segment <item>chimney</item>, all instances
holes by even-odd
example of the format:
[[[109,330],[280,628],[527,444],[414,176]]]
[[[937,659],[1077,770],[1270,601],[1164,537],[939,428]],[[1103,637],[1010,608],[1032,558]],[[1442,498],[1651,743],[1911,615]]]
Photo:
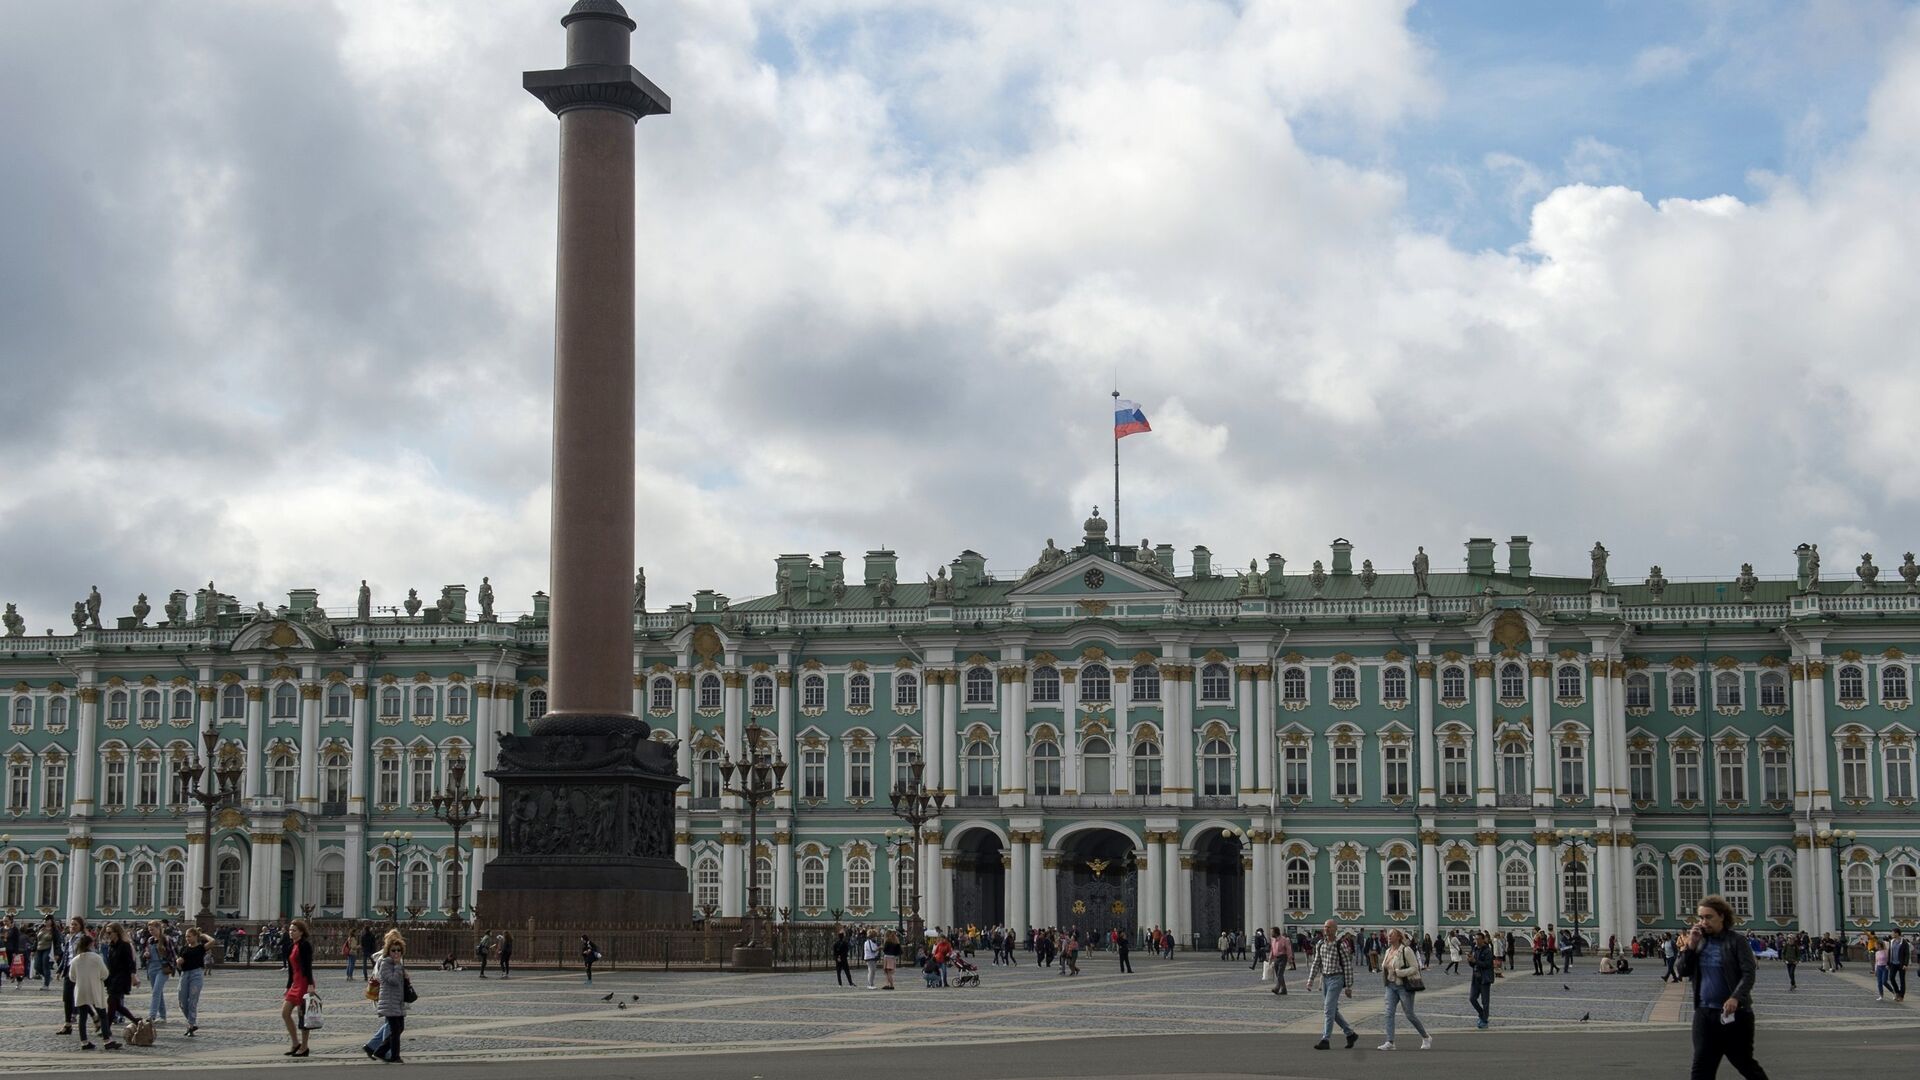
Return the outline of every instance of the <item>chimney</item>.
[[[817,565],[810,564],[806,569],[804,581],[806,588],[807,604],[810,606],[824,602],[828,596],[823,568]]]
[[[464,584],[443,586],[441,599],[445,609],[445,621],[457,623],[465,621],[467,588]]]
[[[547,593],[538,590],[532,597],[532,617],[537,622],[544,622],[548,620],[550,599]]]
[[[1510,556],[1510,577],[1516,581],[1530,580],[1531,571],[1530,542],[1527,536],[1514,534],[1509,540]]]
[[[1193,569],[1192,574],[1197,579],[1205,579],[1211,577],[1211,555],[1209,549],[1203,545],[1192,548]]]
[[[1283,576],[1286,559],[1278,553],[1270,553],[1267,557],[1266,580],[1266,595],[1271,598],[1283,596],[1284,592],[1284,583]]]
[[[1169,543],[1163,543],[1155,546],[1153,550],[1155,560],[1167,576],[1172,577],[1176,574],[1174,559],[1175,553],[1174,546]]]
[[[865,556],[864,583],[869,586],[876,586],[885,578],[894,578],[897,582],[897,559],[895,551],[884,549],[868,550]]]
[[[822,564],[827,584],[831,588],[834,584],[844,583],[844,557],[840,551],[827,551],[822,558]]]
[[[1332,556],[1331,574],[1335,576],[1347,576],[1352,574],[1352,544],[1344,538],[1337,538],[1331,543]]]
[[[317,606],[318,591],[314,589],[293,589],[288,592],[288,612],[293,615],[298,615],[308,611]]]
[[[1495,568],[1494,559],[1496,544],[1491,538],[1471,538],[1466,543],[1468,555],[1467,570],[1469,574],[1492,575]]]

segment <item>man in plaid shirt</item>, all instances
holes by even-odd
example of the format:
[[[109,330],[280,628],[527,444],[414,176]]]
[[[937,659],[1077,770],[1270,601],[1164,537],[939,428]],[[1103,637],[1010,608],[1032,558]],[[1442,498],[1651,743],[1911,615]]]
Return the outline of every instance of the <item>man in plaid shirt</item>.
[[[1311,992],[1316,975],[1322,980],[1323,1005],[1325,1017],[1321,1040],[1313,1047],[1318,1050],[1328,1050],[1333,1027],[1337,1024],[1345,1034],[1346,1048],[1351,1049],[1360,1037],[1340,1013],[1339,1002],[1342,994],[1350,998],[1352,994],[1352,960],[1339,941],[1337,921],[1329,918],[1324,924],[1322,936],[1315,944],[1307,978],[1307,989]]]

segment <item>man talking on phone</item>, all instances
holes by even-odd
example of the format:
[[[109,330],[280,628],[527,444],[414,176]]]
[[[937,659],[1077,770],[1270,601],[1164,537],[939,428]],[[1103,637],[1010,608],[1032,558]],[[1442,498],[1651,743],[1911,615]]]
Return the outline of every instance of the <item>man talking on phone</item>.
[[[1693,1050],[1691,1080],[1714,1080],[1723,1057],[1748,1080],[1766,1080],[1767,1074],[1753,1057],[1755,1025],[1750,996],[1756,972],[1755,956],[1745,938],[1732,930],[1733,912],[1727,901],[1719,895],[1708,895],[1699,902],[1696,922],[1682,939],[1678,967],[1680,977],[1691,979],[1694,1009],[1692,1024]]]

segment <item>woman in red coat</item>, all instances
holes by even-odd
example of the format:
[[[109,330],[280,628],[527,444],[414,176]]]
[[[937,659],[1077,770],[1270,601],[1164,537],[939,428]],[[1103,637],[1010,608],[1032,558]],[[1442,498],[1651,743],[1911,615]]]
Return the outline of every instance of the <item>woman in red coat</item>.
[[[287,987],[283,996],[282,1017],[293,1046],[284,1056],[305,1057],[309,1054],[308,1033],[303,1024],[306,997],[313,987],[313,948],[309,923],[301,917],[290,922],[289,931],[291,941],[286,959],[287,973]]]

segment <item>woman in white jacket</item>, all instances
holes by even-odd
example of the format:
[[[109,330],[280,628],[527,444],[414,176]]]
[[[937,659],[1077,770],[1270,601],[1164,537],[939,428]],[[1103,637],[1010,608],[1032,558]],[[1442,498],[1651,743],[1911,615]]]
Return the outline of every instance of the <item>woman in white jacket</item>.
[[[118,1050],[122,1045],[113,1041],[111,1029],[106,1017],[108,998],[106,989],[107,969],[105,961],[95,949],[93,936],[83,933],[76,941],[76,952],[68,966],[68,977],[74,986],[74,1003],[79,1022],[79,1034],[83,1050],[95,1050],[95,1044],[88,1040],[87,1028],[88,1018],[92,1017],[105,1039],[105,1049]]]
[[[1386,1005],[1386,1040],[1378,1049],[1384,1051],[1395,1050],[1394,1037],[1396,1013],[1403,1005],[1408,1020],[1422,1037],[1421,1050],[1430,1049],[1433,1041],[1414,1011],[1414,999],[1417,992],[1409,983],[1419,978],[1419,959],[1414,949],[1408,944],[1402,931],[1396,928],[1388,932],[1388,945],[1381,962],[1385,983]]]

